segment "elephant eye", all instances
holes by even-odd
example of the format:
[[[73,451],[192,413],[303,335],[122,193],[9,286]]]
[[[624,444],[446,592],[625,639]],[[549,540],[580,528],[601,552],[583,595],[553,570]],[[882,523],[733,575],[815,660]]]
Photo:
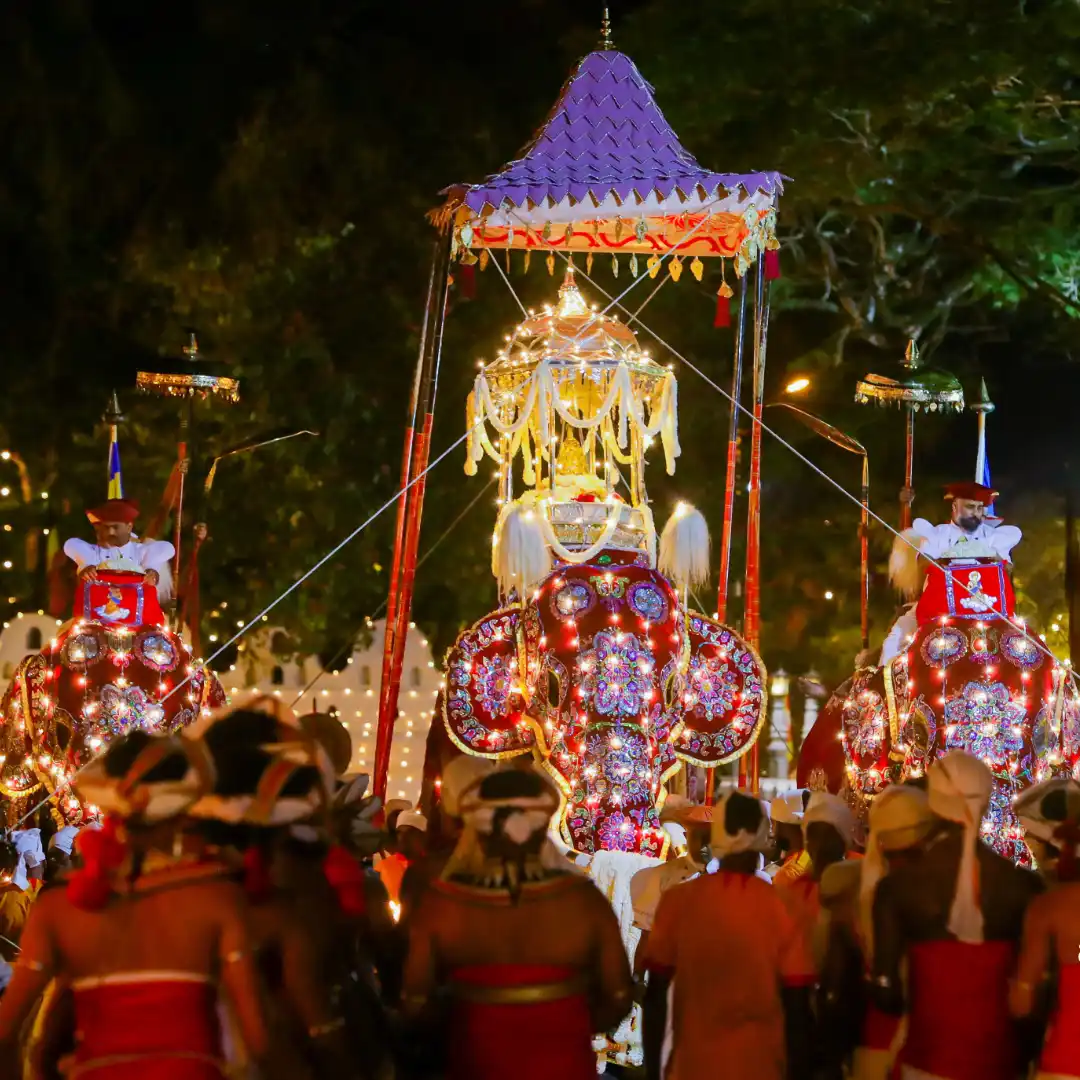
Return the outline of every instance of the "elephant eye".
[[[549,706],[554,709],[558,709],[561,699],[559,675],[555,672],[550,670],[547,673],[547,694]]]

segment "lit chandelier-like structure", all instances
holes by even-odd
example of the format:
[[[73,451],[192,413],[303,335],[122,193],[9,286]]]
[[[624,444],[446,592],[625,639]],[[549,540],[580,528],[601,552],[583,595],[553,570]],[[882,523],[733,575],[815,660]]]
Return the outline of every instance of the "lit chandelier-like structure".
[[[644,471],[646,450],[659,438],[670,475],[680,452],[677,424],[677,384],[674,374],[641,349],[634,332],[616,318],[590,309],[577,287],[571,265],[560,289],[558,304],[526,319],[506,340],[505,349],[478,374],[467,406],[468,439],[466,473],[473,476],[486,453],[499,467],[499,503],[507,508],[515,503],[514,467],[519,458],[525,490],[515,504],[537,510],[549,547],[562,560],[584,562],[606,547],[643,552],[656,562],[655,528],[645,494]],[[622,466],[629,502],[616,493]]]

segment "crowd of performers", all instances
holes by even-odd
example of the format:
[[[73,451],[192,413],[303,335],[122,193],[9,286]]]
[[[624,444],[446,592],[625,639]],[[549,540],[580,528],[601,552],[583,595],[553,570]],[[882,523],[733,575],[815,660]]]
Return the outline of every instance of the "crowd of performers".
[[[1034,1064],[1044,1077],[1080,1077],[1080,885],[1074,880],[1080,839],[1080,784],[1057,778],[1027,791],[1017,804],[1040,872],[1021,869],[982,842],[978,830],[993,784],[985,764],[961,751],[942,756],[919,783],[893,785],[874,801],[865,831],[842,799],[824,792],[794,792],[768,805],[743,792],[725,791],[711,808],[672,799],[666,813],[687,854],[638,873],[632,886],[635,921],[643,933],[635,956],[627,958],[615,912],[595,885],[548,838],[559,793],[539,770],[462,756],[445,768],[439,804],[429,816],[365,796],[366,778],[335,775],[331,741],[268,698],[258,698],[214,713],[180,736],[123,735],[77,776],[78,796],[101,811],[100,826],[58,829],[44,844],[37,829],[22,830],[0,850],[5,989],[0,1004],[0,1075],[125,1080],[212,1080],[226,1076],[582,1080],[597,1074],[593,1033],[613,1030],[637,1000],[643,1003],[647,1077],[674,1080],[711,1076],[751,1080],[870,1078],[1017,1080]]]

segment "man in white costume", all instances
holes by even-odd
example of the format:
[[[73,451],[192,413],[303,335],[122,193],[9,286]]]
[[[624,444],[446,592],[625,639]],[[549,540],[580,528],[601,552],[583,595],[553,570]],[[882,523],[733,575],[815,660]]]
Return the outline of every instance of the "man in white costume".
[[[923,556],[934,560],[966,558],[997,558],[1011,563],[1011,551],[1022,539],[1021,530],[1015,526],[1001,524],[1000,519],[987,517],[987,511],[999,493],[973,481],[952,483],[946,487],[946,499],[951,502],[951,521],[936,526],[921,518],[915,520],[910,531],[911,537]]]
[[[998,559],[1011,564],[1011,552],[1022,538],[1022,531],[1016,526],[1002,524],[1000,519],[988,516],[988,510],[999,492],[972,481],[952,483],[946,487],[946,498],[951,504],[950,522],[934,526],[927,519],[917,518],[911,527],[895,539],[889,565],[890,581],[911,600],[916,600],[924,584],[923,570],[918,564],[919,555],[935,561],[986,558]],[[879,662],[884,667],[906,649],[919,626],[913,602],[894,623],[884,643]]]
[[[97,581],[99,569],[137,572],[142,571],[147,584],[156,586],[160,602],[170,600],[172,593],[170,561],[175,555],[174,545],[166,541],[142,541],[133,533],[133,525],[139,513],[138,503],[128,499],[111,499],[87,511],[87,516],[94,528],[96,543],[91,543],[78,538],[67,539],[64,546],[64,553],[77,564],[80,578],[85,581]]]

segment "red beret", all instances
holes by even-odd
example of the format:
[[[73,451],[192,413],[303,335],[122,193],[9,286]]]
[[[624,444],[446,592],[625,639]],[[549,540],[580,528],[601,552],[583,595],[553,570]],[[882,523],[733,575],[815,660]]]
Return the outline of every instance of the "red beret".
[[[962,481],[947,485],[945,489],[947,500],[958,499],[980,502],[985,506],[990,506],[999,493],[990,488],[973,481]]]
[[[118,523],[133,524],[139,515],[139,507],[136,501],[128,499],[110,499],[99,505],[87,510],[87,516],[91,523]]]

